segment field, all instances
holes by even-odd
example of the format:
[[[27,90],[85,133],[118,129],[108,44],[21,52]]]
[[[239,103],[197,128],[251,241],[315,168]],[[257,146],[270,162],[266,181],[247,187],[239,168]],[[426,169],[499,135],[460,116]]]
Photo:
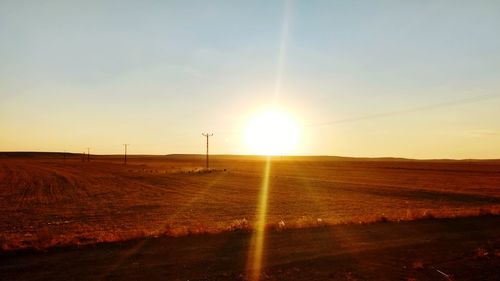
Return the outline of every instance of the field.
[[[84,162],[79,155],[31,153],[1,153],[0,158],[0,240],[2,247],[0,274],[11,280],[88,280],[82,276],[94,271],[92,279],[119,280],[155,279],[178,280],[228,280],[241,279],[250,236],[255,225],[256,212],[267,158],[252,156],[215,156],[211,158],[211,171],[203,170],[204,157],[195,155],[131,156],[126,166],[121,156],[92,156],[91,162]],[[272,157],[270,169],[268,204],[266,222],[269,231],[266,244],[264,279],[279,280],[385,280],[381,270],[397,280],[446,280],[441,272],[453,272],[458,280],[467,280],[482,273],[481,281],[499,277],[500,246],[500,164],[498,160],[471,161],[343,158],[339,157]],[[71,277],[57,275],[62,269],[79,267],[71,272]]]
[[[262,157],[217,156],[212,158],[212,172],[203,172],[204,158],[200,156],[136,156],[129,158],[128,165],[124,165],[121,157],[95,156],[88,162],[83,162],[77,154],[63,160],[61,155],[23,154],[0,159],[0,207],[4,215],[0,219],[2,249],[43,248],[54,246],[123,240],[145,236],[157,236],[165,234],[173,236],[206,232],[215,233],[253,226],[266,159]],[[398,159],[360,159],[325,157],[273,157],[271,167],[267,224],[271,227],[293,228],[329,224],[369,222],[383,220],[410,220],[423,217],[449,217],[473,215],[480,213],[498,212],[500,208],[500,161],[414,161]]]

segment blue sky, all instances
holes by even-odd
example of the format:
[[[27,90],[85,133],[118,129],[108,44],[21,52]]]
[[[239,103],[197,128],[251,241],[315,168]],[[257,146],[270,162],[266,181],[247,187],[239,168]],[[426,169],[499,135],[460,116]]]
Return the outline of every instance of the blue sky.
[[[0,5],[0,150],[65,150],[79,152],[89,145],[97,153],[120,153],[122,143],[131,143],[131,153],[203,153],[202,131],[213,131],[216,135],[213,139],[214,153],[247,153],[240,136],[246,121],[257,108],[275,102],[292,113],[301,125],[301,141],[295,153],[362,156],[397,156],[421,158],[500,158],[500,91],[500,1],[128,1],[2,1]],[[449,102],[484,95],[489,97],[477,101],[371,119],[321,126],[309,125]],[[276,102],[276,84],[279,74],[281,89]]]

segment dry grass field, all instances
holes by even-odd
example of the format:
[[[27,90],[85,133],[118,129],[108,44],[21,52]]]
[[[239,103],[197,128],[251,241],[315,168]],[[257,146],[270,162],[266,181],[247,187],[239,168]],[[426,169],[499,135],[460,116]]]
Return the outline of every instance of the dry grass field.
[[[204,158],[196,155],[132,156],[126,166],[120,156],[93,156],[90,162],[83,162],[80,156],[42,153],[2,153],[0,161],[0,206],[2,213],[0,220],[0,280],[257,280],[248,272],[248,259],[258,251],[252,244],[260,191],[264,180],[266,158],[245,156],[213,156],[211,171],[203,170]],[[262,253],[263,265],[257,275],[259,280],[497,280],[500,276],[500,207],[500,161],[420,161],[401,159],[365,159],[330,157],[272,157],[270,166],[266,240]]]
[[[98,242],[122,241],[145,236],[179,236],[202,233],[217,233],[239,229],[252,229],[256,213],[258,197],[264,175],[265,157],[215,156],[211,158],[212,171],[203,172],[204,157],[184,155],[158,156],[131,156],[126,166],[120,156],[93,156],[90,162],[82,162],[80,155],[69,155],[66,160],[59,154],[21,153],[16,154],[2,153],[0,160],[0,240],[3,250],[30,248],[43,249],[55,246],[92,244]],[[330,224],[359,223],[410,220],[426,217],[451,217],[498,213],[500,209],[500,161],[419,161],[400,159],[365,159],[330,157],[272,157],[267,223],[270,228],[299,228]]]

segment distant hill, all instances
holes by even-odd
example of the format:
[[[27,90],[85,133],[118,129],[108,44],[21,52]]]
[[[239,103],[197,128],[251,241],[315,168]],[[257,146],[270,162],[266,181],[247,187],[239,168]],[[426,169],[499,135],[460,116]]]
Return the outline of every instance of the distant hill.
[[[375,161],[392,162],[421,161],[443,162],[450,161],[470,161],[475,162],[480,161],[495,162],[500,162],[500,159],[415,159],[392,157],[357,157],[329,156],[326,155],[322,156],[272,156],[273,159],[281,160],[300,161]],[[5,152],[0,152],[0,158],[22,158],[27,159],[48,158],[52,159],[65,157],[70,158],[81,157],[82,153],[58,152],[41,152],[19,151],[9,151]],[[172,159],[204,159],[205,155],[203,154],[178,154],[156,155],[145,155],[131,154],[127,157],[134,158],[163,158],[161,157]],[[259,160],[264,158],[267,156],[255,155],[249,155],[219,154],[217,155],[210,155],[211,159],[216,160]],[[92,157],[104,158],[123,157],[123,155],[119,154],[97,155],[91,153]]]
[[[59,152],[0,152],[0,158],[63,158],[66,153],[66,156],[75,155],[82,155],[80,154],[69,153]]]

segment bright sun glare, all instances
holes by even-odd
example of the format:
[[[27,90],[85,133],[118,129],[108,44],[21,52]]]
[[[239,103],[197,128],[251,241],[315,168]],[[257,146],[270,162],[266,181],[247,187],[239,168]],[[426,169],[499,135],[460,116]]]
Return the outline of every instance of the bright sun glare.
[[[293,153],[298,142],[299,134],[298,126],[290,114],[278,109],[271,109],[257,112],[250,120],[246,128],[245,135],[245,142],[252,154],[265,155],[284,155]]]

